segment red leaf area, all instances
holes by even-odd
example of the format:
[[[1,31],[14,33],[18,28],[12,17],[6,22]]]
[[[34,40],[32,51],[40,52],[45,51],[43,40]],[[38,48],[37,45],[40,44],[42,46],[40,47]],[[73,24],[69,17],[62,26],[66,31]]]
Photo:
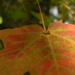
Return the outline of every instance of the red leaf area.
[[[72,24],[63,24],[62,21],[57,21],[59,22],[53,23],[49,26],[48,31],[50,31],[50,34],[48,35],[44,35],[43,32],[45,32],[43,28],[39,25],[29,25],[18,28],[10,29],[1,30],[0,33],[0,39],[3,41],[4,45],[4,49],[0,51],[0,75],[22,75],[26,72],[28,71],[31,75],[75,75],[75,26]]]

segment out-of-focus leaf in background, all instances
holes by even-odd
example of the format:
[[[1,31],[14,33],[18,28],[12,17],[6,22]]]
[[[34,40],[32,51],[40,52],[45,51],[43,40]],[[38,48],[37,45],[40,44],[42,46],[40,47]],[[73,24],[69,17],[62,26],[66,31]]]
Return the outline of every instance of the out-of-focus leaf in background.
[[[3,22],[3,19],[0,15],[0,24],[4,23]]]
[[[23,18],[27,16],[26,14],[18,9],[12,9],[7,12],[10,14],[10,15],[12,19],[17,20],[23,19]]]
[[[42,24],[41,17],[40,19],[40,15],[38,7],[37,2],[36,0],[7,0],[9,1],[5,0],[0,0],[0,15],[3,19],[3,23],[0,25],[0,29],[12,28],[19,27],[26,25],[35,24]],[[40,4],[42,11],[44,15],[43,15],[45,20],[45,24],[48,28],[48,25],[52,23],[53,22],[55,22],[62,19],[64,23],[70,23],[75,24],[75,10],[74,12],[75,8],[75,0],[38,0]],[[58,15],[54,15],[54,13],[56,14]],[[32,13],[33,12],[35,13]]]

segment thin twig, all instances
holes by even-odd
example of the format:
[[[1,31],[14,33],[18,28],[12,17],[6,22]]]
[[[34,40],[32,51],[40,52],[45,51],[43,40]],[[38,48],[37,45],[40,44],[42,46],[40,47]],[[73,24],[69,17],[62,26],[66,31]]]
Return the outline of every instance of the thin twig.
[[[74,18],[74,22],[75,20],[75,12],[65,3],[63,4],[65,8],[66,8],[70,11]]]
[[[46,31],[46,29],[43,16],[41,8],[38,0],[37,0],[38,6],[40,13],[40,14],[42,21],[44,30]]]

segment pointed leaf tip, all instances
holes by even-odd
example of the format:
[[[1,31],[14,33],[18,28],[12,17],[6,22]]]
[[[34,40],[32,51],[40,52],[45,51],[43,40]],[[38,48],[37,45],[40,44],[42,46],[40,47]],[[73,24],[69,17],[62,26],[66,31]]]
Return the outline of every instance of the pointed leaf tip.
[[[63,23],[62,20],[60,20],[55,23]]]

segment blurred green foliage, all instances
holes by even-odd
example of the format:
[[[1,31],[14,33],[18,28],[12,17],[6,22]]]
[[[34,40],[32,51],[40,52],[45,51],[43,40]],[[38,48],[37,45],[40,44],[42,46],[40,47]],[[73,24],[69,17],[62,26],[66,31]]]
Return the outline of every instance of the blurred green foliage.
[[[0,15],[0,24],[4,23],[3,22],[3,19]]]
[[[12,19],[17,20],[22,19],[28,15],[25,15],[25,13],[21,11],[17,8],[16,9],[12,9],[8,10],[8,12],[10,16]]]
[[[12,28],[19,27],[27,25],[36,24],[40,24],[42,27],[42,23],[39,10],[38,8],[37,1],[35,0],[0,0],[0,18],[1,16],[0,21],[0,29]],[[62,19],[65,24],[66,22],[75,24],[75,0],[39,0],[42,11],[43,14],[46,27],[48,27],[49,24],[57,21]],[[55,9],[57,12],[53,11],[54,6],[55,8],[56,6],[57,10]],[[54,13],[58,15],[55,15],[52,13],[56,12]]]

